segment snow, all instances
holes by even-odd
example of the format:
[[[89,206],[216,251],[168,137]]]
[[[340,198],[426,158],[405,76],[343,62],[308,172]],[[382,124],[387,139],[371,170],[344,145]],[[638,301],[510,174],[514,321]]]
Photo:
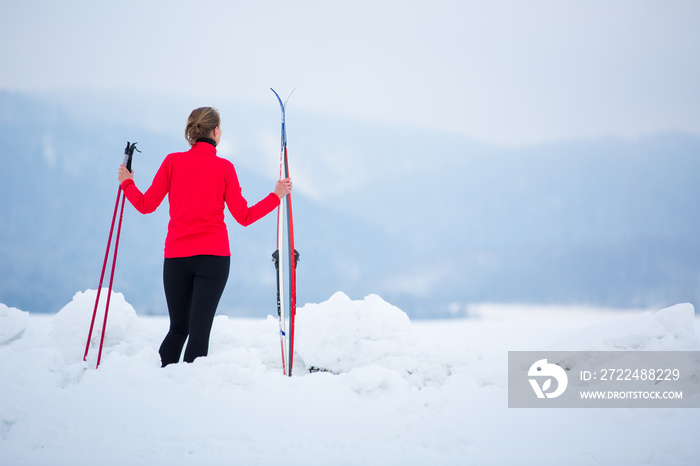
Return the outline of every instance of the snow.
[[[697,409],[508,409],[507,404],[507,351],[512,350],[700,350],[699,324],[691,304],[679,304],[662,310],[623,312],[578,308],[554,308],[484,305],[471,307],[469,319],[411,322],[404,312],[373,294],[357,301],[339,292],[320,304],[308,304],[298,310],[294,377],[282,376],[277,318],[245,319],[216,316],[208,358],[161,368],[157,349],[168,327],[167,318],[139,316],[121,293],[112,293],[101,367],[95,368],[102,318],[99,311],[87,363],[82,361],[96,291],[80,292],[54,316],[34,315],[0,304],[0,464],[5,465],[204,465],[330,465],[517,464],[521,465],[658,464],[668,465],[699,464],[700,446],[694,437],[700,424]]]

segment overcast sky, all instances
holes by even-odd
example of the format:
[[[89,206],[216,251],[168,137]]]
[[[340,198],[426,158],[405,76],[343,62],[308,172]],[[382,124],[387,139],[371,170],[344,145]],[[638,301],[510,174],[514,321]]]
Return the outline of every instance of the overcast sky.
[[[270,85],[285,94],[295,88],[294,106],[304,109],[462,133],[479,140],[507,145],[606,135],[633,137],[651,132],[677,130],[700,134],[700,2],[691,0],[527,1],[410,1],[363,0],[343,1],[147,1],[0,1],[0,90],[77,89],[157,91],[201,98],[203,105],[217,105],[217,99],[239,99],[270,103]]]

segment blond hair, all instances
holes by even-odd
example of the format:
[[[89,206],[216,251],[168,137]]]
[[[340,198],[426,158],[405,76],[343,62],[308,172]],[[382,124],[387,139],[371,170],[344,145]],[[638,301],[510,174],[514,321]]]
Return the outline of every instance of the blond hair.
[[[200,137],[213,137],[212,133],[216,127],[220,127],[220,116],[217,109],[210,107],[201,107],[192,111],[188,118],[185,130],[185,136],[190,145],[194,145]]]

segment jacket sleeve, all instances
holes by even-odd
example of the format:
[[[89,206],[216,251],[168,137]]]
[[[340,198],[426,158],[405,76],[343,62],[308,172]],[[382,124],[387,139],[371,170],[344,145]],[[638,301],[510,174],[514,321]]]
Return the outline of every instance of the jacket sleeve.
[[[228,177],[225,194],[225,202],[230,212],[236,221],[243,226],[248,226],[262,218],[274,210],[280,203],[280,199],[275,193],[271,193],[253,206],[249,207],[246,200],[242,195],[242,191],[235,170],[232,166]]]
[[[169,190],[170,183],[167,166],[167,158],[161,166],[156,174],[152,183],[145,193],[142,193],[136,186],[133,180],[129,179],[126,180],[120,185],[130,203],[135,207],[138,212],[144,214],[153,213],[162,202]]]

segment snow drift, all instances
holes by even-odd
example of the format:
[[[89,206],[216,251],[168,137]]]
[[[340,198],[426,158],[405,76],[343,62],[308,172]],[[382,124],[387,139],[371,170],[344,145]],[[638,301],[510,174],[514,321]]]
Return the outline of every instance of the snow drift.
[[[113,292],[100,369],[94,370],[101,319],[99,314],[87,363],[82,360],[96,291],[77,292],[72,301],[53,316],[32,315],[0,304],[0,463],[61,465],[260,464],[447,464],[697,464],[700,448],[689,433],[697,427],[697,412],[691,409],[523,410],[507,409],[507,351],[536,349],[603,350],[700,350],[693,305],[681,304],[658,311],[615,314],[600,312],[545,312],[516,308],[483,308],[478,319],[411,322],[404,312],[373,294],[359,301],[338,292],[327,301],[298,309],[294,377],[282,376],[277,319],[235,319],[217,315],[213,328],[209,356],[188,364],[177,364],[161,369],[157,349],[169,326],[166,317],[140,317],[122,294]]]

